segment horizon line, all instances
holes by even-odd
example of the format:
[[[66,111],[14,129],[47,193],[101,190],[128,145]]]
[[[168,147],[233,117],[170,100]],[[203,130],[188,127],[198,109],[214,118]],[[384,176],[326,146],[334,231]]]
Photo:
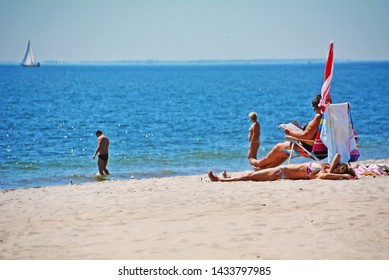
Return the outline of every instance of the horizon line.
[[[150,59],[128,60],[58,60],[47,60],[39,61],[40,64],[53,65],[70,65],[75,64],[79,65],[86,64],[98,64],[102,65],[107,64],[130,65],[141,65],[176,64],[236,64],[253,64],[276,63],[321,63],[327,61],[322,58],[303,58],[301,59],[201,59],[179,60],[166,60]],[[364,60],[344,59],[335,59],[335,62],[341,63],[348,62],[388,62],[389,59]],[[16,64],[20,66],[21,62],[13,60],[1,60],[0,64]]]

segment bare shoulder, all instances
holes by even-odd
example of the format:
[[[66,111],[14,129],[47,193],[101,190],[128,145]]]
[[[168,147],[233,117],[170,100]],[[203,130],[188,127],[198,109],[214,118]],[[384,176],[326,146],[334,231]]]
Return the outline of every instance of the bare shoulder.
[[[109,142],[108,138],[104,135],[101,135],[98,140],[99,140],[99,142],[105,143]]]
[[[315,128],[316,131],[318,126],[319,126],[321,119],[321,114],[316,114],[314,118],[309,122],[306,129]]]
[[[314,122],[320,122],[320,121],[322,117],[322,115],[320,114],[316,114],[314,118],[313,119]]]

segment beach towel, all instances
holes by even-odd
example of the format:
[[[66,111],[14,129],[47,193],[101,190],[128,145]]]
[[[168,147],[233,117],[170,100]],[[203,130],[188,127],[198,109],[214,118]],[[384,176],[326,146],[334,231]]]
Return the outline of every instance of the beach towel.
[[[354,170],[357,175],[364,176],[380,176],[387,177],[389,172],[389,167],[385,165],[375,164],[373,164],[369,166],[364,166],[360,164],[358,164],[354,169]]]
[[[321,139],[324,144],[328,149],[328,162],[331,162],[335,154],[339,153],[341,156],[341,161],[345,162],[349,162],[351,158],[350,154],[356,151],[357,147],[354,130],[352,126],[351,119],[351,112],[349,103],[343,103],[339,104],[332,104],[328,105],[324,113],[324,119],[321,134]]]

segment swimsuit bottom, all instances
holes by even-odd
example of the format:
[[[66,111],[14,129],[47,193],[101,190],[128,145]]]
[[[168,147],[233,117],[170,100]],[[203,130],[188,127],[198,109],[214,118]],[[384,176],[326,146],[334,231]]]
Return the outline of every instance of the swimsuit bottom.
[[[99,156],[98,156],[101,160],[106,161],[108,161],[108,156],[109,158],[108,154],[99,154]]]
[[[282,180],[286,179],[286,178],[283,171],[282,167],[280,167],[278,172],[277,175],[280,175],[280,180]]]

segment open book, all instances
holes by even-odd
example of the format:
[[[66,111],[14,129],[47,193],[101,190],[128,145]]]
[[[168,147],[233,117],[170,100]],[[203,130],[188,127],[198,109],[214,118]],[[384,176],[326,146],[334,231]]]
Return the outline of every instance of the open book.
[[[301,124],[296,120],[293,120],[295,121],[285,124],[280,124],[279,127],[283,129],[288,129],[292,131],[300,132],[303,131],[303,128]]]

